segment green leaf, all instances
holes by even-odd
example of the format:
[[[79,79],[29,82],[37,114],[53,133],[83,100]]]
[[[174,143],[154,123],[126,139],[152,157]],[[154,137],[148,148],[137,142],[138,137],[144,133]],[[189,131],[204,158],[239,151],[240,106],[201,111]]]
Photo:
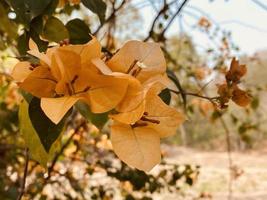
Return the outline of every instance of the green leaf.
[[[162,90],[160,94],[159,95],[160,97],[164,102],[165,103],[168,105],[170,104],[171,98],[171,94],[169,89],[167,88],[163,90]]]
[[[43,30],[43,17],[41,16],[40,16],[36,17],[36,18],[32,20],[30,25],[31,29],[35,31],[36,33],[41,34],[42,34]]]
[[[43,34],[44,37],[49,40],[55,42],[59,42],[65,39],[69,38],[69,34],[67,29],[64,25],[58,18],[54,17],[50,17],[47,21],[44,27]]]
[[[104,125],[105,125],[108,120],[108,113],[106,112],[107,113],[96,114],[91,112],[89,107],[86,103],[79,101],[75,104],[76,109],[79,111],[81,115],[92,123],[97,127],[100,129],[102,129]]]
[[[82,44],[86,43],[91,40],[91,36],[88,34],[90,34],[90,30],[87,24],[83,21],[77,18],[70,21],[66,24],[66,28],[68,29],[69,33],[70,43],[73,44]]]
[[[30,31],[30,36],[37,45],[38,46],[38,50],[41,52],[45,52],[47,49],[49,42],[42,40],[41,40],[39,35],[35,30],[31,28]]]
[[[39,137],[40,140],[44,148],[47,153],[49,152],[51,147],[56,140],[60,136],[64,126],[67,115],[65,116],[59,124],[54,124],[45,114],[42,110],[40,104],[40,99],[34,97],[31,101],[29,105],[29,116],[32,124]]]
[[[17,15],[17,20],[27,26],[32,19],[42,14],[48,6],[53,0],[6,0],[14,10]]]
[[[37,45],[40,52],[45,52],[47,48],[49,43],[48,42],[41,39],[40,40],[40,35],[42,34],[44,26],[43,23],[43,17],[41,16],[39,16],[37,17],[31,21],[29,35],[30,33],[30,36]]]
[[[46,8],[44,12],[41,14],[45,15],[49,15],[49,16],[53,14],[58,5],[59,1],[60,0],[52,0]]]
[[[33,97],[31,94],[21,89],[19,89],[20,94],[23,96],[24,100],[26,100],[28,104],[30,103]]]
[[[260,102],[259,103],[259,98],[255,97],[254,97],[251,103],[251,105],[252,109],[256,110],[259,106]]]
[[[15,21],[10,20],[8,17],[8,12],[5,8],[4,3],[6,2],[0,2],[0,31],[2,32],[6,32],[8,37],[12,38],[10,39],[15,39],[17,36],[17,25],[13,22]]]
[[[104,1],[100,0],[81,0],[81,1],[84,5],[86,7],[92,11],[93,13],[97,14],[100,20],[101,24],[103,24],[105,20],[105,16],[106,8],[107,7]]]
[[[19,123],[20,133],[21,133],[26,145],[29,149],[31,157],[45,167],[46,167],[47,162],[52,159],[55,153],[55,152],[59,150],[60,146],[61,137],[58,137],[58,138],[53,144],[49,152],[50,153],[47,153],[42,144],[39,137],[34,128],[29,117],[29,111],[28,113],[29,105],[25,100],[20,104],[19,113]]]
[[[19,37],[17,43],[17,48],[19,52],[20,55],[23,56],[21,55],[26,55],[26,54],[29,49],[28,42],[29,44],[29,34],[27,32],[23,32],[25,33],[20,36]]]

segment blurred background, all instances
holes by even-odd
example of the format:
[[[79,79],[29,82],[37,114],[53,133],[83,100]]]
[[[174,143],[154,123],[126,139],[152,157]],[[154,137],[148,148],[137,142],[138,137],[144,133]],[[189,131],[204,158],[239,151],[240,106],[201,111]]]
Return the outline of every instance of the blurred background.
[[[181,87],[184,91],[198,93],[215,98],[217,90],[216,84],[223,82],[225,74],[233,57],[239,58],[241,64],[246,64],[248,72],[243,79],[241,85],[252,96],[252,102],[247,108],[241,108],[232,103],[222,112],[215,111],[210,101],[188,95],[185,112],[188,120],[180,127],[175,136],[162,141],[162,153],[163,161],[148,174],[128,167],[114,155],[109,139],[109,122],[105,123],[100,122],[102,128],[96,127],[75,113],[67,123],[67,129],[61,142],[61,147],[46,170],[29,157],[28,174],[23,199],[125,199],[129,200],[140,199],[144,200],[155,199],[214,199],[267,200],[267,105],[267,94],[267,0],[172,0],[106,0],[107,8],[105,22],[101,24],[95,14],[86,9],[79,1],[69,0],[60,0],[54,13],[65,25],[69,20],[77,18],[84,20],[92,33],[99,39],[104,47],[110,51],[120,48],[122,44],[131,39],[159,42],[162,46],[169,70],[177,76]],[[0,200],[17,199],[21,189],[25,167],[25,144],[18,130],[18,107],[22,98],[16,85],[9,76],[12,68],[22,54],[21,43],[25,28],[16,21],[16,12],[3,0],[0,3]],[[170,104],[183,111],[184,101],[182,97],[173,95]]]

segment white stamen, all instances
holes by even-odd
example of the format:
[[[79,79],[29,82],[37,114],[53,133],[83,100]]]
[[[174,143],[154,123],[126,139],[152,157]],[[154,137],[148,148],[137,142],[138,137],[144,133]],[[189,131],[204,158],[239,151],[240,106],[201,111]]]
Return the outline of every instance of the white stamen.
[[[142,62],[138,61],[136,64],[137,66],[143,69],[147,68],[147,66]]]

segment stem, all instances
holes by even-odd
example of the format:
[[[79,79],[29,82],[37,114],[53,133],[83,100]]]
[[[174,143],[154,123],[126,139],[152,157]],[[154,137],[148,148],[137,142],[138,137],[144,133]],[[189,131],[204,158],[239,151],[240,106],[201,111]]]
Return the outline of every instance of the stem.
[[[229,174],[228,191],[228,200],[231,200],[232,198],[232,189],[233,183],[232,174],[233,164],[231,152],[232,150],[231,151],[231,146],[230,131],[227,126],[226,123],[222,117],[221,115],[220,120],[221,122],[226,134],[227,151],[228,155],[228,160]]]
[[[84,119],[77,127],[72,134],[68,139],[64,145],[63,144],[59,152],[57,153],[52,161],[52,162],[49,168],[48,169],[48,175],[45,179],[47,180],[50,179],[52,171],[53,171],[55,165],[59,158],[63,153],[64,151],[68,146],[71,142],[74,136],[78,133],[80,128],[86,125],[86,121]]]
[[[99,26],[93,34],[94,35],[96,35],[104,25],[110,21],[114,18],[115,18],[116,14],[116,12],[118,12],[124,5],[124,4],[128,2],[130,0],[123,0],[120,5],[119,5],[116,9],[114,3],[113,6],[113,10],[109,17],[104,21],[104,23]]]
[[[21,200],[25,192],[25,187],[27,175],[28,170],[29,156],[29,150],[27,147],[25,150],[25,162],[24,173],[23,178],[21,184],[19,197],[18,195],[17,200]]]
[[[185,95],[193,96],[208,100],[209,101],[213,104],[215,104],[215,102],[213,102],[219,98],[217,97],[209,97],[201,95],[197,93],[187,92],[182,93]],[[181,92],[169,89],[170,91],[176,94],[181,94]]]
[[[161,33],[161,36],[164,36],[165,33],[173,22],[177,15],[181,12],[183,8],[186,4],[188,1],[189,0],[184,0],[180,7],[178,8],[176,12],[172,17],[164,29]]]

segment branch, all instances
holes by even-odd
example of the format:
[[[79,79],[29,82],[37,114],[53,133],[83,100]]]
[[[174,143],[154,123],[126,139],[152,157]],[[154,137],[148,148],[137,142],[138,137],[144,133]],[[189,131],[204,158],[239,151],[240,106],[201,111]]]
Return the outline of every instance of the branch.
[[[158,13],[157,15],[154,19],[151,26],[149,33],[145,39],[143,40],[144,42],[148,40],[150,38],[151,38],[154,32],[154,28],[156,24],[157,21],[162,14],[166,12],[166,11],[169,7],[169,6],[175,2],[177,1],[172,1],[171,3],[167,4],[164,3],[163,7],[162,8]]]
[[[210,97],[201,95],[197,93],[187,92],[183,92],[184,95],[194,96],[197,97],[208,100],[209,101],[214,105],[216,104],[215,101],[219,98],[218,96],[214,97]],[[176,94],[181,94],[181,92],[169,89],[170,91]]]
[[[153,36],[154,30],[156,23],[161,15],[165,13],[169,8],[171,5],[177,2],[177,0],[175,0],[173,1],[168,4],[164,3],[163,7],[162,8],[158,13],[156,17],[154,19],[151,26],[149,33],[145,39],[142,41],[146,41]],[[183,2],[176,12],[172,17],[164,29],[160,34],[160,38],[162,38],[167,30],[169,28],[173,21],[176,17],[181,11],[182,9],[188,1],[189,0],[184,0]]]
[[[228,156],[228,160],[229,174],[228,191],[228,200],[231,200],[232,198],[232,189],[233,181],[232,177],[233,163],[231,153],[232,150],[231,149],[230,131],[227,126],[226,123],[222,117],[223,116],[220,116],[220,120],[223,127],[225,131],[226,135],[227,150]]]
[[[120,5],[116,8],[115,7],[114,3],[113,6],[113,10],[109,17],[106,19],[104,23],[99,26],[93,34],[94,35],[96,35],[104,25],[110,21],[114,18],[115,18],[116,14],[117,11],[121,9],[128,0],[123,0]]]
[[[29,150],[27,147],[25,150],[25,162],[24,173],[20,189],[19,197],[18,195],[17,200],[21,200],[25,192],[25,187],[27,175],[28,170],[29,156]]]
[[[174,20],[177,16],[182,10],[184,6],[185,6],[188,1],[189,0],[184,0],[183,2],[176,12],[172,17],[166,26],[163,30],[160,35],[160,39],[162,36],[163,38],[165,33],[173,22]]]
[[[267,11],[267,5],[266,5],[261,2],[257,0],[252,0],[252,2],[253,2],[262,8],[266,11]]]
[[[63,153],[64,151],[68,146],[71,142],[74,136],[78,133],[80,128],[85,126],[86,124],[86,120],[82,120],[82,122],[77,126],[72,134],[68,139],[64,145],[63,144],[60,150],[55,156],[51,163],[50,167],[49,167],[47,172],[48,174],[46,178],[45,178],[46,180],[50,179],[52,171],[53,171],[55,165],[59,158]]]

